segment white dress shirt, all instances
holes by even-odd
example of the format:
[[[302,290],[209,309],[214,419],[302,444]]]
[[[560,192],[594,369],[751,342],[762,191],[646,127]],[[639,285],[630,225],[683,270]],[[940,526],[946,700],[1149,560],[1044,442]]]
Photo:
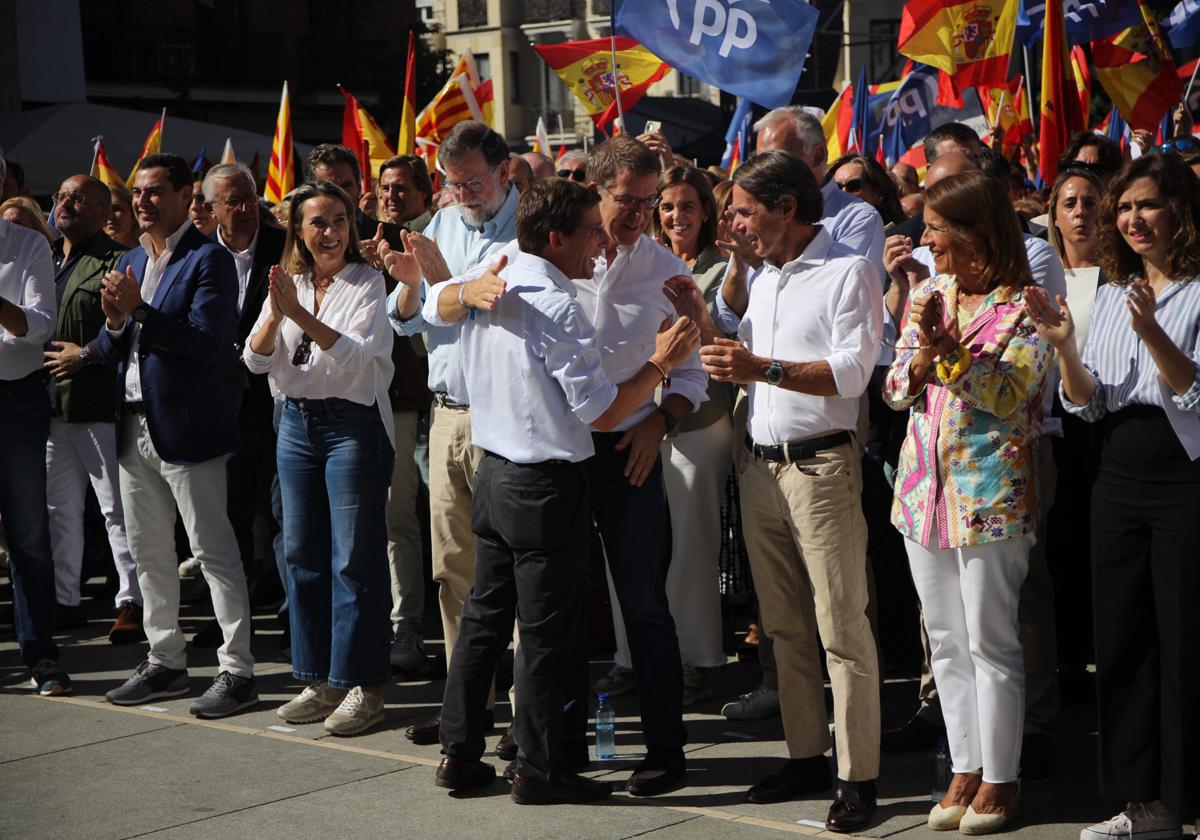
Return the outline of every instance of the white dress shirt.
[[[749,431],[756,444],[783,444],[838,431],[856,431],[860,399],[867,386],[876,361],[881,330],[882,292],[872,263],[835,243],[827,230],[821,227],[802,255],[779,268],[766,263],[751,288],[747,310],[740,323],[739,336],[754,355],[785,362],[827,362],[831,368],[838,395],[825,397],[799,393],[757,382],[749,383]]]
[[[24,311],[28,329],[24,336],[16,336],[0,326],[0,380],[14,381],[22,379],[43,366],[43,345],[53,337],[57,316],[57,302],[55,288],[55,273],[49,247],[44,237],[39,233],[0,219],[0,293],[5,307],[16,306]]]
[[[601,352],[604,370],[610,382],[625,382],[642,368],[654,352],[656,336],[664,320],[674,321],[676,316],[673,306],[662,290],[666,281],[674,275],[691,276],[691,271],[680,258],[643,233],[633,246],[619,246],[611,266],[603,254],[596,260],[592,279],[575,279],[580,302],[595,328],[597,345]],[[674,370],[662,392],[663,397],[676,394],[688,399],[694,411],[707,400],[708,378],[700,362],[698,350]],[[654,412],[657,404],[651,394],[642,405],[616,427],[615,431],[626,431]]]
[[[253,266],[255,252],[258,236],[257,229],[248,247],[242,251],[235,251],[223,238],[218,227],[217,232],[217,241],[233,256],[237,274],[239,287],[237,304],[239,317],[242,313],[249,281]]]
[[[166,240],[164,250],[155,258],[153,241],[148,233],[143,234],[138,241],[148,256],[140,289],[140,294],[144,303],[149,305],[153,299],[160,280],[171,258],[174,249],[192,224],[188,219],[172,234]],[[141,325],[133,321],[133,331],[124,384],[124,398],[126,402],[142,402],[142,394],[140,382],[140,364],[138,352],[140,339]],[[119,339],[131,322],[128,316],[118,331],[108,330],[114,339]]]
[[[595,454],[589,427],[616,400],[617,388],[605,374],[592,325],[576,296],[575,284],[553,265],[537,256],[519,253],[500,274],[508,288],[491,311],[479,311],[476,317],[462,322],[460,350],[471,407],[472,443],[516,463],[530,464],[556,459],[579,463]]]
[[[243,358],[249,371],[256,374],[267,373],[273,396],[317,399],[340,398],[367,406],[377,405],[388,435],[394,446],[394,420],[387,391],[395,370],[391,358],[393,335],[386,313],[386,291],[382,275],[365,263],[351,263],[335,274],[315,317],[341,335],[328,350],[323,350],[313,340],[310,360],[304,365],[292,365],[292,358],[305,333],[293,320],[285,318],[279,329],[272,354],[253,353],[250,340],[246,342]],[[297,300],[310,314],[314,308],[315,290],[308,275],[296,275]],[[271,303],[269,295],[249,336],[255,337],[269,316]]]

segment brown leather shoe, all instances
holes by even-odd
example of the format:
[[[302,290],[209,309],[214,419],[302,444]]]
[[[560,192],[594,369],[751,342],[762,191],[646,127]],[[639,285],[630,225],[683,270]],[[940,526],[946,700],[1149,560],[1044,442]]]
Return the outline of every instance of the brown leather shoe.
[[[515,741],[512,726],[509,726],[500,740],[497,745],[496,752],[497,757],[507,762],[511,762],[517,757],[518,747]]]
[[[826,829],[831,832],[846,833],[856,833],[868,826],[876,811],[877,793],[874,781],[847,782],[839,779],[834,801],[830,809],[826,822]]]
[[[131,601],[124,601],[117,609],[116,617],[108,635],[110,643],[115,645],[133,643],[145,639],[142,616],[142,607]]]
[[[440,742],[440,727],[441,717],[440,711],[425,721],[409,726],[403,734],[411,742],[418,745],[431,745]]]
[[[464,790],[483,786],[489,784],[497,778],[494,766],[478,760],[474,761],[456,758],[447,754],[442,760],[436,772],[435,781],[437,786],[453,790]]]
[[[606,798],[613,792],[611,783],[569,773],[561,773],[556,781],[549,782],[523,776],[518,769],[512,780],[511,797],[514,802],[525,805],[571,804],[595,801]]]

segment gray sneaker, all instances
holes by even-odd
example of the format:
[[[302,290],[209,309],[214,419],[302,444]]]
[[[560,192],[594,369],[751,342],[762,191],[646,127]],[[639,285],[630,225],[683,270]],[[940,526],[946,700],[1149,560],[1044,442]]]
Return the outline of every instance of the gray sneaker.
[[[254,705],[259,702],[254,679],[235,675],[227,671],[221,671],[207,691],[190,705],[189,713],[201,718],[218,718],[230,715]]]
[[[321,681],[309,685],[296,697],[276,710],[277,716],[289,723],[300,724],[317,722],[325,719],[337,709],[347,694],[347,690],[330,687],[327,682]]]
[[[146,660],[139,665],[132,676],[123,685],[106,693],[105,699],[116,705],[138,705],[151,700],[182,696],[189,692],[188,674],[186,669],[171,669],[161,665],[153,664]]]

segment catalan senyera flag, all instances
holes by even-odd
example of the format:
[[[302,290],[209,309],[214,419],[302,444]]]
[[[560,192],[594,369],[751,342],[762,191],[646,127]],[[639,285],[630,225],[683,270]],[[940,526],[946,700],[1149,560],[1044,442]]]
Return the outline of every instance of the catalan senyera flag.
[[[409,33],[403,100],[397,147],[397,154],[413,154],[416,147],[416,112],[415,33],[411,29]]]
[[[470,119],[484,121],[474,90],[479,84],[472,54],[468,50],[463,54],[450,78],[439,92],[416,116],[416,153],[425,157],[430,173],[436,173],[436,148],[457,123]]]
[[[1090,46],[1097,79],[1132,129],[1155,131],[1162,116],[1178,103],[1182,91],[1173,60],[1157,24],[1144,4],[1137,0],[1143,21],[1138,25],[1129,27],[1108,38],[1092,41]]]
[[[946,73],[948,82],[956,93],[967,87],[1001,86],[1005,85],[1016,25],[1018,6],[1017,0],[911,0],[903,6],[898,43],[899,52],[918,62],[934,66]]]
[[[1064,13],[1061,4],[1047,3],[1044,22],[1040,122],[1039,129],[1039,171],[1044,184],[1052,184],[1057,176],[1058,159],[1069,144],[1070,138],[1075,132],[1086,128],[1086,122],[1080,111],[1080,104],[1066,41]]]
[[[141,152],[129,176],[125,182],[127,186],[132,187],[135,175],[142,160],[148,156],[159,153],[161,149],[162,137],[165,121],[166,108],[163,108],[160,116],[153,126],[145,141]]]
[[[359,155],[360,170],[363,176],[363,189],[368,189],[371,182],[377,179],[382,163],[395,154],[382,131],[372,117],[352,94],[339,84],[339,89],[345,98],[345,105],[343,115],[343,132],[342,143]]]
[[[279,111],[277,117],[264,195],[265,199],[272,204],[278,204],[293,189],[294,169],[294,154],[290,114],[290,104],[287,84],[285,80],[282,92]]]
[[[632,108],[653,83],[663,78],[672,68],[636,41],[626,36],[549,45],[532,45],[535,51],[571,90],[584,106],[597,127],[604,127],[618,116],[616,93],[619,89],[621,108],[626,111]],[[616,68],[613,67],[613,48],[615,42]]]
[[[94,155],[90,173],[91,177],[97,178],[107,186],[111,187],[125,184],[124,180],[119,175],[109,160],[103,142],[103,135],[94,138]]]

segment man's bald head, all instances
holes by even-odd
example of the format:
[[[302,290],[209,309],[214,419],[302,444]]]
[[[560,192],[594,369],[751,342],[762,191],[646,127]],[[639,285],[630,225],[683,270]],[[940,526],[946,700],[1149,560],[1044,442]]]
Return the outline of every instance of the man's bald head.
[[[942,153],[927,169],[924,184],[926,191],[938,181],[946,177],[969,171],[976,171],[980,169],[979,162],[960,151]]]
[[[547,156],[539,152],[530,151],[522,154],[521,156],[529,165],[532,171],[534,179],[539,180],[547,178],[554,177],[556,173],[554,162]]]

